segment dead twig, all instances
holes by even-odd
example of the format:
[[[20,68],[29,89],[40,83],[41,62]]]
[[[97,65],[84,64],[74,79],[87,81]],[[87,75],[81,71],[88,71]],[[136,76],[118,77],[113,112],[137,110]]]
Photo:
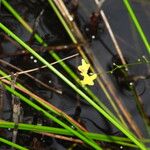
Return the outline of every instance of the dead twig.
[[[14,75],[18,74],[19,75],[31,72],[37,71],[41,69],[47,68],[48,67],[44,65],[44,66],[39,67],[27,70],[19,72],[14,73]],[[79,56],[79,55],[77,52],[76,54],[66,57],[58,61],[56,61],[52,63],[49,64],[54,65],[66,60],[68,60],[75,57]],[[0,77],[0,80],[11,77],[11,75],[6,75],[8,76]]]
[[[48,106],[53,110],[57,112],[60,116],[62,116],[74,124],[80,129],[84,131],[88,131],[77,122],[69,116],[64,112],[59,109],[48,102],[42,98],[31,92],[26,89],[15,84],[14,87],[24,93],[35,99],[35,100],[41,104],[44,104]],[[6,84],[11,85],[11,82],[7,80],[3,79],[1,81]]]
[[[120,58],[121,61],[123,65],[126,65],[126,62],[124,58],[120,47],[117,41],[111,28],[107,18],[103,10],[100,10],[100,13],[105,24],[110,36],[115,47],[117,53]]]
[[[66,136],[59,135],[48,133],[40,133],[40,134],[51,137],[63,140],[72,142],[76,143],[83,144],[83,140],[82,142],[81,140],[70,137],[66,137]]]
[[[23,73],[26,75],[41,85],[51,91],[58,93],[58,94],[62,94],[62,91],[60,90],[49,86],[43,82],[34,77],[28,73]],[[7,65],[8,66],[13,67],[11,68],[15,69],[20,72],[23,72],[23,70],[5,61],[1,59],[0,58],[0,62]]]

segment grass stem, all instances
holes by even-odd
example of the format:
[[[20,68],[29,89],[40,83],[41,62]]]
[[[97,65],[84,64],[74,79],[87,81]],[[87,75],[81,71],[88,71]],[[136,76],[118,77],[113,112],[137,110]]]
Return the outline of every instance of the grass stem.
[[[129,138],[138,146],[143,150],[146,150],[146,148],[144,144],[137,139],[135,135],[130,132],[117,118],[113,115],[108,114],[107,112],[98,105],[89,97],[76,86],[62,74],[56,69],[51,65],[43,58],[30,47],[25,43],[17,36],[5,26],[1,23],[0,24],[0,28],[4,31],[16,41],[23,47],[28,51],[41,62],[47,66],[49,70],[56,74],[59,78],[60,78],[67,84],[82,97],[89,103],[101,114],[105,117],[114,125],[120,130]],[[14,95],[16,93],[15,91]],[[57,119],[56,117],[55,120]]]

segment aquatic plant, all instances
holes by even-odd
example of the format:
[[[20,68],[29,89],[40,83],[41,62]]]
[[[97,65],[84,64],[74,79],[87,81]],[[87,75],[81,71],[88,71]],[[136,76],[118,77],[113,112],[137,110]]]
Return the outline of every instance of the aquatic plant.
[[[74,55],[62,59],[54,50],[48,50],[49,45],[39,34],[37,30],[39,22],[39,18],[43,15],[45,10],[42,10],[35,20],[33,28],[25,20],[11,5],[10,3],[5,0],[1,0],[2,5],[9,11],[12,16],[18,20],[23,27],[30,33],[30,40],[27,42],[20,37],[10,28],[2,22],[0,22],[0,28],[5,38],[16,46],[19,51],[21,46],[24,50],[18,55],[30,54],[34,58],[34,62],[39,64],[38,68],[33,68],[25,71],[3,60],[1,60],[2,66],[0,70],[1,98],[2,103],[5,90],[11,93],[13,109],[12,118],[14,122],[0,120],[0,129],[12,129],[12,134],[13,138],[12,142],[2,137],[1,136],[0,141],[17,149],[28,149],[17,144],[17,137],[20,131],[37,134],[39,135],[51,137],[58,139],[71,141],[73,144],[68,149],[74,149],[82,144],[83,148],[87,149],[89,144],[90,148],[100,150],[108,146],[102,143],[113,143],[115,148],[119,145],[127,147],[136,148],[144,150],[148,149],[147,143],[149,143],[149,139],[144,139],[143,134],[127,109],[122,103],[117,95],[114,87],[107,77],[106,73],[113,74],[120,85],[134,95],[137,108],[149,135],[149,127],[150,123],[148,115],[145,111],[139,94],[136,89],[136,82],[139,78],[144,80],[149,78],[149,76],[131,76],[129,70],[131,66],[150,63],[150,61],[145,58],[146,61],[141,61],[133,63],[128,63],[122,53],[122,51],[117,42],[103,10],[98,9],[98,15],[101,15],[104,22],[116,49],[117,55],[115,55],[111,52],[115,60],[113,63],[113,68],[109,71],[105,73],[101,65],[97,62],[96,57],[92,60],[90,54],[92,54],[88,41],[82,34],[75,21],[72,15],[76,16],[75,12],[71,15],[66,6],[63,1],[52,0],[48,0],[48,2],[56,15],[70,38],[75,47],[78,51],[82,60],[82,65],[75,66],[80,71],[80,75],[84,77],[83,81],[74,68],[73,70],[63,61],[74,57]],[[74,117],[69,116],[63,111],[53,105],[47,100],[38,95],[33,87],[28,87],[25,80],[22,78],[23,84],[19,83],[18,76],[24,74],[33,79],[39,84],[52,91],[63,96],[63,90],[56,90],[57,88],[48,86],[43,82],[27,73],[42,69],[43,68],[47,68],[49,72],[54,74],[59,78],[65,82],[67,86],[72,88],[72,92],[74,91],[77,95],[77,105]],[[93,133],[87,130],[85,125],[82,121],[82,117],[80,117],[81,109],[79,99],[92,108],[101,116],[101,115],[105,118],[107,123],[109,122],[127,137],[116,136],[106,134]],[[33,116],[33,120],[38,120],[31,122],[37,125],[24,123],[20,123],[21,109],[21,105],[26,104],[27,104],[46,119],[38,121],[39,118]],[[149,54],[150,51],[150,47],[147,39],[136,17],[128,0],[123,0],[124,3],[143,41]],[[88,85],[94,85],[93,80],[96,80],[108,99],[115,113],[105,105],[100,97],[95,94]],[[49,59],[48,53],[54,58],[56,62],[52,63],[44,56],[45,52]],[[110,52],[106,44],[100,39],[106,49]],[[35,50],[34,46],[39,48],[36,48],[42,50],[39,52]],[[34,45],[34,38],[39,44]],[[59,64],[61,68],[57,66],[56,67],[52,64]],[[13,69],[17,69],[19,71],[14,73]],[[5,66],[13,67],[8,70]],[[77,6],[73,5],[75,8],[70,9],[73,11]],[[31,146],[35,144],[33,139]],[[42,143],[38,139],[36,143]],[[107,132],[102,129],[101,128],[102,132]],[[87,36],[93,36],[93,32],[92,34]]]

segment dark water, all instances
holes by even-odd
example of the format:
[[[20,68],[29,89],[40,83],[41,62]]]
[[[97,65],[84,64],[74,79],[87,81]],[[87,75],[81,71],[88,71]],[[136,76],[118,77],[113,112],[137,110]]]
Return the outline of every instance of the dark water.
[[[63,91],[63,95],[58,94],[48,90],[25,75],[20,75],[17,79],[17,81],[23,84],[36,94],[42,97],[62,110],[73,116],[74,116],[76,107],[81,99],[81,114],[80,116],[86,127],[92,132],[116,134],[117,135],[123,135],[101,116],[79,97],[70,88],[47,69],[42,70],[31,73],[32,75],[51,87],[57,88]],[[34,27],[36,18],[43,12],[35,29],[48,44],[49,45],[53,45],[72,44],[68,36],[49,4],[44,0],[35,1],[33,0],[15,0],[9,2],[33,28]],[[149,57],[144,46],[135,30],[123,5],[122,1],[118,0],[115,1],[107,0],[103,7],[104,10],[109,20],[120,46],[123,50],[123,54],[127,59],[130,64],[142,58],[142,54],[148,59]],[[42,66],[42,64],[29,54],[18,54],[23,50],[18,44],[11,40],[0,30],[0,58],[24,70]],[[19,131],[17,141],[20,145],[24,145],[30,149],[35,149],[36,144],[39,144],[39,150],[54,149],[65,149],[71,146],[70,143],[39,135],[31,132],[32,133],[23,132]],[[16,34],[25,41],[32,47],[39,50],[42,46],[36,42],[32,37],[6,9],[2,5],[1,7],[0,20]],[[139,127],[147,138],[147,134],[143,126],[143,122],[137,111],[136,106],[130,91],[125,88],[120,86],[113,75],[109,75],[109,76],[116,88],[118,96],[120,96],[134,118]],[[112,56],[103,46],[98,39],[91,42],[91,47],[95,55],[94,56],[107,72],[112,66]],[[28,123],[48,125],[54,125],[53,122],[44,117],[39,113],[21,101],[21,105],[23,108],[23,122]],[[150,40],[149,27],[149,22],[150,24],[148,9],[150,6],[150,2],[142,3],[134,1],[133,6],[148,38]],[[83,33],[84,31],[84,25],[88,22],[90,13],[94,11],[96,7],[93,0],[81,0],[80,3],[78,13],[80,23],[80,27]],[[136,87],[138,93],[142,93],[141,97],[142,97],[145,109],[148,115],[149,113],[149,80],[144,80],[137,82]],[[3,94],[6,100],[4,103],[4,108],[1,115],[1,118],[7,120],[12,121],[12,116],[11,95],[5,91]],[[149,74],[149,65],[138,65],[130,68],[131,75],[145,75]],[[96,95],[101,98],[106,105],[111,108],[109,103],[105,100],[106,98],[100,88],[99,90],[97,83],[95,86],[91,88]],[[108,34],[106,30],[99,35],[108,45],[115,55],[115,50]],[[74,70],[80,64],[81,58],[77,58],[67,62]],[[76,50],[70,48],[70,50],[59,52],[59,54],[63,57],[76,53]],[[44,58],[50,62],[54,61],[47,52],[39,52]],[[0,68],[8,73],[16,71],[10,67],[7,67],[1,63]],[[12,131],[4,130],[3,136],[11,140]],[[116,150],[121,149],[120,146],[112,145],[106,145],[102,143],[106,146]],[[67,76],[60,66],[56,65],[56,68],[60,70],[63,74]],[[0,149],[9,149],[9,148],[1,144]],[[101,127],[96,127],[94,123],[98,124]],[[81,149],[81,147],[77,147],[76,149]],[[82,149],[88,149],[86,146]],[[122,149],[130,149],[125,147]],[[37,143],[33,142],[37,140]]]

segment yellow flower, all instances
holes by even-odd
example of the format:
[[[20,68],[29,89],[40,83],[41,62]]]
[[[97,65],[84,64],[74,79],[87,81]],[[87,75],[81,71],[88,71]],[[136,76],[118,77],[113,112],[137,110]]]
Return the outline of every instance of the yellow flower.
[[[93,79],[94,81],[97,77],[97,75],[96,74],[90,75],[88,75],[88,71],[90,67],[90,65],[86,63],[84,59],[82,59],[82,65],[78,66],[78,70],[82,73],[79,73],[83,76],[83,80],[81,80],[81,83],[84,85],[94,85]]]

